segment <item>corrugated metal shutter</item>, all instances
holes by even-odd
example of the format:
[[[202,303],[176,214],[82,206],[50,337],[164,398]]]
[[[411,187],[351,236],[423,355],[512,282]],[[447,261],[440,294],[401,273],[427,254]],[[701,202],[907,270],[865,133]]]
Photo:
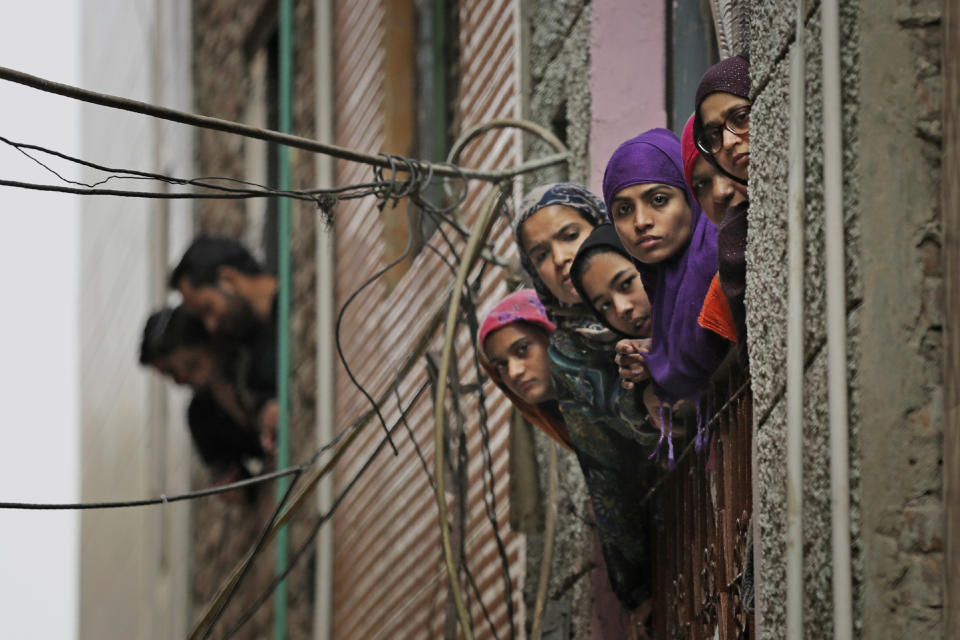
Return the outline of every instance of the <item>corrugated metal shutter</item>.
[[[394,435],[401,455],[394,457],[386,447],[338,511],[334,521],[334,638],[441,638],[448,623],[447,586],[433,492],[407,435],[401,430]],[[361,294],[343,318],[343,349],[357,377],[374,397],[384,391],[434,313],[443,306],[453,275],[434,253],[424,249],[392,292],[376,282]],[[459,68],[455,120],[460,131],[488,119],[520,116],[520,78],[518,66],[520,19],[518,3],[505,0],[464,3],[459,10]],[[370,0],[363,2],[339,2],[336,8],[336,143],[354,148],[379,152],[383,136],[382,63],[382,3]],[[467,560],[501,639],[508,636],[506,591],[492,527],[484,514],[481,441],[475,395],[464,396],[465,429],[469,459],[465,548]],[[382,265],[380,215],[371,199],[340,204],[337,219],[337,289],[338,305]],[[522,590],[525,546],[522,537],[510,531],[508,520],[508,407],[500,394],[487,385],[487,390],[498,521],[510,565],[515,624],[522,630]],[[521,161],[520,134],[507,131],[488,134],[467,148],[460,163],[472,167],[505,167]],[[335,472],[336,491],[343,489],[384,436],[381,427],[371,423]],[[408,415],[410,426],[432,470],[432,395],[426,392]],[[336,380],[338,424],[347,424],[369,406],[340,367]],[[458,367],[463,385],[475,382],[469,337],[465,329],[458,336]],[[336,176],[339,185],[365,181],[371,175],[366,167],[338,162]],[[479,298],[484,308],[506,292],[498,273],[487,277]],[[423,365],[419,364],[399,389],[405,403],[428,378]],[[471,182],[471,195],[463,210],[469,223],[490,187]],[[475,597],[469,596],[477,638],[492,638]],[[495,236],[498,253],[514,252],[506,224],[500,222]],[[388,403],[384,415],[390,425],[400,416],[394,403]],[[441,348],[437,335],[430,348]],[[402,204],[395,215],[406,215]],[[454,239],[459,252],[464,242]]]

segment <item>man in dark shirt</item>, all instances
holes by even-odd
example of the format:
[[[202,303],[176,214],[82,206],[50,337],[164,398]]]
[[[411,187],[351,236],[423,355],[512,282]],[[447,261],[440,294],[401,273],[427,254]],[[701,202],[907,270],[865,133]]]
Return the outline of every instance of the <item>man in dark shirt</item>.
[[[201,319],[209,332],[219,341],[236,347],[236,389],[243,405],[251,412],[260,428],[265,448],[272,451],[276,422],[276,343],[277,337],[276,278],[265,270],[247,249],[237,241],[227,237],[203,235],[194,240],[170,275],[169,285],[180,292],[186,309]]]

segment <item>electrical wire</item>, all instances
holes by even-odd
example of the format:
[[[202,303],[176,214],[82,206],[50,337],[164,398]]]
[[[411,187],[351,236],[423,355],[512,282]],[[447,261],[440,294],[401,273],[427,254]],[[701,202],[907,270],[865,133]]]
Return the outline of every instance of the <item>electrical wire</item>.
[[[381,156],[369,154],[303,137],[260,128],[232,121],[189,113],[143,102],[88,90],[24,73],[5,67],[0,67],[0,79],[85,102],[132,112],[202,128],[211,129],[277,143],[342,159],[390,169],[390,163]],[[432,164],[434,173],[448,177],[463,177],[494,182],[566,162],[569,158],[569,154],[558,153],[501,171],[484,171],[462,168],[456,171],[442,165]]]
[[[170,495],[162,494],[158,497],[149,499],[103,502],[55,503],[0,502],[0,509],[15,510],[85,510],[126,508],[159,505],[201,498],[225,493],[292,475],[297,476],[305,470],[308,465],[298,465],[231,483],[185,493]]]
[[[300,559],[312,546],[323,525],[330,520],[341,503],[368,469],[387,443],[388,439],[384,437],[334,501],[330,508],[324,514],[320,514],[304,541],[289,558],[287,567],[281,572],[275,576],[271,582],[252,603],[233,628],[226,634],[225,638],[232,638],[256,613],[271,596],[278,585],[288,577]],[[428,383],[424,382],[405,409],[401,406],[397,391],[398,405],[401,416],[390,429],[392,433],[402,424],[407,422],[406,414],[420,399],[428,387]]]

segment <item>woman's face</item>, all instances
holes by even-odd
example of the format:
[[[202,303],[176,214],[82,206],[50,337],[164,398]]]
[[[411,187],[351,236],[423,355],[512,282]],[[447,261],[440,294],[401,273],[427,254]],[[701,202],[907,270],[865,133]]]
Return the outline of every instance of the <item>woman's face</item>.
[[[169,373],[177,384],[188,386],[195,390],[207,388],[213,379],[216,369],[215,360],[208,348],[197,346],[175,348],[167,358]]]
[[[706,215],[715,225],[719,225],[727,210],[747,200],[747,190],[745,186],[738,183],[722,173],[701,154],[695,161],[691,173],[691,180],[693,192]]]
[[[651,330],[650,303],[638,272],[631,261],[616,251],[605,251],[591,256],[582,277],[582,284],[589,304],[601,314],[607,323],[626,335],[639,338],[649,337]]]
[[[720,166],[733,175],[744,180],[748,180],[749,156],[749,110],[745,115],[746,123],[742,122],[744,115],[737,110],[752,104],[748,100],[723,92],[715,92],[707,96],[701,104],[699,113],[704,133],[710,131],[722,137],[721,149],[713,154]],[[747,132],[739,135],[732,132],[723,125],[726,121],[736,128],[746,128]],[[735,112],[741,113],[739,118]]]
[[[487,336],[484,344],[485,354],[502,379],[507,388],[526,402],[535,404],[556,398],[550,373],[550,364],[547,349],[549,340],[546,332],[525,322],[514,322],[492,332]]]
[[[642,183],[622,189],[614,197],[611,204],[611,215],[618,234],[626,250],[633,256],[645,264],[654,264],[669,258],[688,242],[691,235],[691,210],[686,198],[685,191],[674,186],[658,183]]]
[[[594,227],[575,210],[563,205],[550,205],[539,210],[528,218],[522,225],[521,233],[522,249],[532,262],[539,276],[550,291],[563,303],[572,304],[579,302],[580,298],[570,279],[570,267],[580,246]]]

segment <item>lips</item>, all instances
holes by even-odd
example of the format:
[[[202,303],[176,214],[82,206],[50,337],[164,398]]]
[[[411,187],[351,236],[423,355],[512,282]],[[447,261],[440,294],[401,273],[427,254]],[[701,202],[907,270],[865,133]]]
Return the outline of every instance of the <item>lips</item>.
[[[749,152],[745,152],[734,156],[733,162],[736,167],[746,166],[749,162]]]
[[[634,330],[639,334],[644,336],[649,335],[651,328],[651,320],[649,316],[644,316],[636,321],[634,324]]]
[[[537,380],[535,379],[528,379],[530,380],[523,381],[518,384],[518,389],[524,394],[529,391],[532,386],[536,384]]]
[[[643,235],[637,240],[636,245],[642,249],[648,250],[656,246],[662,239],[661,237],[650,235]]]

